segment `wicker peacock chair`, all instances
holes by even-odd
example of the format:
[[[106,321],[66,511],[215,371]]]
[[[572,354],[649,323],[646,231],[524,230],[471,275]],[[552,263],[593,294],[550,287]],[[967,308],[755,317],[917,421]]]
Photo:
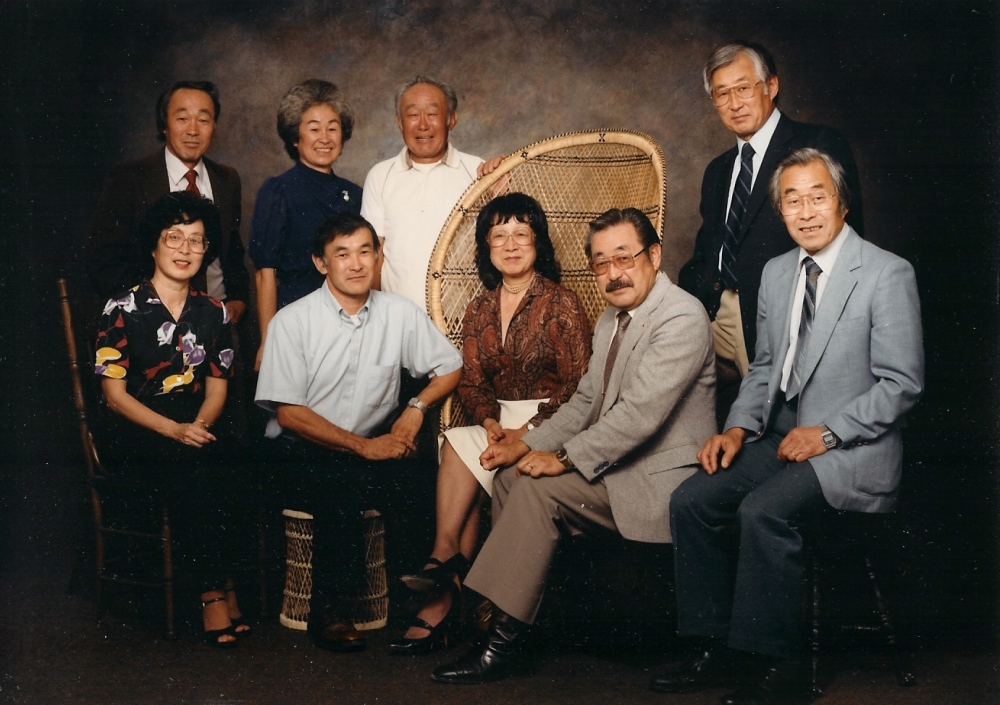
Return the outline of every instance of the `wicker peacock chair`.
[[[607,305],[595,286],[583,248],[589,222],[610,208],[634,207],[644,211],[662,236],[665,205],[664,155],[656,142],[644,133],[620,130],[569,133],[537,142],[511,154],[493,172],[470,185],[452,212],[439,237],[429,265],[427,290],[429,314],[436,324],[458,348],[462,348],[461,323],[468,304],[483,291],[475,263],[475,222],[482,207],[496,196],[510,192],[523,192],[537,199],[547,215],[551,240],[562,268],[562,283],[577,293],[593,325]],[[441,430],[468,424],[464,413],[453,397],[448,399],[441,410]]]

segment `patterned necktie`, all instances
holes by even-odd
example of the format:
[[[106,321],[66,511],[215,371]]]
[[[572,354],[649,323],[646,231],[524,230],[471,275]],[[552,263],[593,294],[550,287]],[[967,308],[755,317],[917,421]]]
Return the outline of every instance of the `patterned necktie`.
[[[795,357],[786,391],[786,399],[791,400],[799,393],[809,336],[815,315],[817,287],[818,279],[822,271],[810,256],[803,259],[806,270],[806,281],[799,327]]]
[[[726,290],[736,290],[738,282],[734,272],[736,259],[736,254],[740,241],[740,223],[745,213],[750,194],[753,175],[753,158],[755,151],[748,141],[743,146],[742,150],[740,172],[733,193],[728,216],[726,222],[726,230],[723,241],[720,276],[723,286]]]
[[[188,182],[188,185],[186,191],[200,196],[201,194],[196,184],[197,174],[195,170],[191,169],[186,172],[185,177]]]
[[[627,311],[622,311],[617,316],[617,329],[609,349],[604,374],[604,391],[606,391],[621,343],[627,329],[631,321],[631,316]]]

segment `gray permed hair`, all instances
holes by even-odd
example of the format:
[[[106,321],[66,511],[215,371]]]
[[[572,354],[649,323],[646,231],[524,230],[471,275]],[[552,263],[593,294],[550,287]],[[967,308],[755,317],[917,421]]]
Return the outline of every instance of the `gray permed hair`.
[[[781,194],[780,189],[780,180],[783,173],[788,167],[803,166],[819,161],[825,165],[830,175],[839,203],[839,212],[842,216],[849,208],[851,197],[850,190],[847,184],[844,170],[840,163],[828,154],[814,148],[800,148],[783,158],[776,167],[769,183],[769,196],[774,210],[780,215]]]
[[[315,105],[326,104],[338,114],[341,122],[342,141],[346,143],[351,137],[354,125],[354,113],[341,92],[335,84],[320,79],[308,79],[291,87],[282,98],[277,114],[277,131],[284,144],[285,151],[294,161],[300,158],[295,144],[299,138],[299,129],[303,114]]]

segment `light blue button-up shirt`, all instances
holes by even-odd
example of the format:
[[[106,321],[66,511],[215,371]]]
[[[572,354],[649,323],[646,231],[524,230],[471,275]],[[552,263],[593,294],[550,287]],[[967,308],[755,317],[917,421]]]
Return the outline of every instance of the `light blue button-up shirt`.
[[[278,404],[306,406],[339,428],[366,438],[397,408],[402,368],[414,377],[446,375],[462,367],[461,355],[417,305],[400,296],[371,290],[368,300],[355,316],[349,316],[332,294],[326,281],[318,290],[279,310],[269,325],[255,398],[256,403],[272,413],[265,435],[274,439],[283,432],[275,417]]]

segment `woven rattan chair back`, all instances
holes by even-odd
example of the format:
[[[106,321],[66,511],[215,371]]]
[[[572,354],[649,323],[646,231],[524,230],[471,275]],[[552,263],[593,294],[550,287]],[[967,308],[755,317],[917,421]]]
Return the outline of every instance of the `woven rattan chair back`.
[[[524,192],[539,201],[547,216],[551,240],[562,268],[562,284],[577,292],[593,325],[607,305],[595,287],[583,249],[589,222],[610,208],[634,207],[644,211],[662,236],[665,207],[664,161],[661,149],[653,139],[639,132],[609,130],[566,134],[538,142],[512,153],[490,174],[470,185],[452,212],[439,237],[428,268],[428,311],[437,326],[461,350],[461,323],[468,304],[483,291],[475,263],[475,223],[480,210],[496,196],[511,192]],[[450,398],[441,409],[441,429],[467,424],[461,407]]]

